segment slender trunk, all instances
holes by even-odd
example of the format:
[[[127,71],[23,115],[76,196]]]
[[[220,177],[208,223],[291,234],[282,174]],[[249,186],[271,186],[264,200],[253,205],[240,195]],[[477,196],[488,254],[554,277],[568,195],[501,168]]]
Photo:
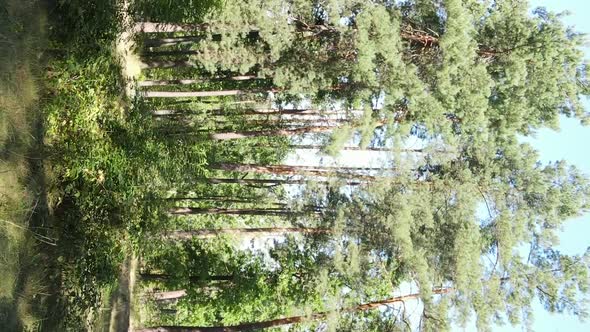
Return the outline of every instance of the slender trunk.
[[[175,32],[198,31],[205,31],[209,27],[209,23],[193,24],[173,24],[169,23],[147,22],[137,22],[134,27],[135,32],[142,33],[164,33]]]
[[[151,47],[164,47],[173,46],[177,45],[190,44],[203,40],[205,38],[202,36],[178,36],[180,37],[157,38],[151,39],[147,39],[143,40],[143,46],[150,48]]]
[[[185,207],[177,207],[169,210],[169,215],[198,215],[202,214],[225,215],[251,215],[274,216],[288,215],[293,214],[293,211],[283,208],[279,208],[239,209],[217,208],[207,208]]]
[[[331,229],[327,228],[292,227],[269,227],[267,228],[235,228],[213,229],[202,229],[187,231],[174,231],[165,235],[165,239],[176,240],[204,239],[213,238],[222,235],[268,235],[291,234],[329,234],[333,232]]]
[[[320,183],[329,183],[329,181],[323,180],[296,179],[238,179],[216,178],[211,178],[206,180],[212,184],[233,184],[256,185],[300,185],[305,184],[309,182]],[[348,181],[347,184],[353,186],[361,185],[367,182],[361,181]]]
[[[331,131],[336,127],[332,126],[316,126],[312,127],[308,127],[289,129],[264,130],[256,131],[243,131],[225,132],[215,133],[210,135],[212,139],[217,140],[226,140],[241,139],[250,137],[269,136],[293,136],[298,134],[311,133],[326,133]]]
[[[258,203],[258,201],[254,198],[251,199],[231,198],[219,196],[220,197],[190,197],[186,196],[184,197],[174,197],[164,199],[170,201],[190,201],[199,202],[208,201],[228,203]],[[276,205],[280,205],[281,207],[285,203],[273,202],[267,204]]]
[[[141,67],[143,69],[168,68],[182,68],[195,67],[199,67],[199,65],[188,59],[182,59],[178,60],[162,60],[146,61],[142,62]]]
[[[381,147],[364,147],[366,148],[358,147],[354,147],[349,146],[341,148],[342,150],[351,151],[367,151],[388,152],[392,152],[397,150],[393,148]],[[294,144],[289,147],[295,149],[308,150],[320,150],[325,146],[319,145],[301,145]],[[405,153],[416,153],[418,154],[423,153],[427,153],[428,151],[424,149],[420,148],[414,149],[400,149],[397,151]],[[431,151],[436,153],[447,154],[452,153],[452,151],[441,149],[436,149]],[[258,146],[264,147],[266,146],[260,145],[255,145]]]
[[[157,301],[166,301],[178,299],[182,297],[186,296],[187,293],[186,290],[174,290],[176,291],[159,292],[152,294],[152,298]]]
[[[177,312],[177,310],[175,309],[165,308],[161,308],[160,311],[161,314],[175,315]]]
[[[280,179],[243,179],[221,178],[210,178],[206,180],[212,184],[244,184],[249,185],[260,184],[265,185],[263,184],[268,184],[272,185],[277,184],[303,184],[307,182],[307,180],[303,179],[290,180]]]
[[[162,38],[145,39],[143,42],[143,46],[148,48],[176,46],[192,44],[199,42],[207,38],[204,36],[193,35],[191,36],[182,36]],[[259,38],[259,32],[254,30],[249,33],[247,39],[254,40]],[[207,37],[210,37],[212,41],[222,41],[223,35],[221,34],[212,34]]]
[[[307,126],[307,127],[284,129],[265,130],[255,131],[241,131],[225,132],[215,133],[210,135],[211,139],[218,140],[226,140],[241,139],[250,137],[267,136],[293,136],[298,134],[315,133],[328,133],[338,126]],[[388,122],[385,120],[381,120],[376,124],[375,128],[378,128],[386,124]]]
[[[256,104],[260,104],[260,101],[254,100],[226,100],[222,102],[217,100],[198,100],[198,102],[194,99],[167,99],[166,102],[167,105],[171,105],[192,104],[194,103],[211,105],[214,104],[219,106],[216,107],[226,107],[229,105],[240,105]]]
[[[235,199],[239,200],[243,202],[249,202],[258,201],[265,198],[264,196],[242,196],[234,197],[236,196],[218,195],[213,194],[195,197],[191,197],[190,192],[185,191],[181,192],[176,192],[176,196],[167,198],[164,198],[164,200],[216,200]]]
[[[284,165],[268,165],[246,164],[220,163],[222,164],[214,164],[210,165],[211,168],[225,171],[246,172],[250,172],[262,174],[270,174],[291,175],[306,174],[308,173],[313,175],[351,171],[351,172],[362,171],[374,171],[381,172],[389,168],[377,167],[356,167],[334,166],[306,166]]]
[[[150,98],[182,98],[205,97],[231,96],[243,95],[242,94],[252,93],[255,91],[235,90],[222,90],[220,91],[146,91],[142,93],[143,97]]]
[[[203,277],[199,276],[188,276],[188,280],[192,282],[215,281],[234,281],[234,275],[211,275]],[[167,281],[178,278],[182,278],[184,277],[179,277],[167,274],[159,274],[145,273],[141,273],[140,276],[142,280],[147,281]]]
[[[297,134],[314,133],[327,133],[339,127],[336,125],[324,125],[326,126],[297,127],[274,129],[247,131],[228,131],[232,129],[230,125],[224,128],[201,128],[179,127],[179,129],[173,128],[175,130],[162,130],[162,133],[169,136],[183,136],[196,135],[204,133],[208,133],[208,135],[211,139],[220,141],[242,139],[252,137],[277,136],[293,136]],[[263,121],[258,124],[268,125],[269,121]]]
[[[141,58],[142,57],[148,57],[167,56],[178,56],[195,55],[202,54],[202,52],[197,50],[167,50],[165,51],[144,51],[140,53]]]
[[[343,147],[342,150],[353,151],[370,151],[389,152],[393,151],[393,148],[375,147],[364,147],[366,148],[358,147]],[[295,149],[308,150],[319,150],[325,147],[322,145],[291,145],[290,147]],[[400,151],[405,152],[422,153],[424,149],[403,149]]]
[[[187,295],[187,291],[185,289],[176,290],[163,292],[157,292],[152,294],[153,299],[159,302],[172,302],[184,297]],[[209,295],[215,292],[220,290],[220,286],[202,286],[195,289],[201,294],[207,294]]]
[[[232,114],[243,116],[269,116],[279,115],[302,116],[316,116],[325,115],[325,113],[319,113],[319,111],[313,110],[300,110],[288,109],[284,110],[272,109],[258,109],[232,110],[228,111],[224,109],[214,109],[195,112],[194,110],[186,109],[173,110],[167,109],[162,109],[158,110],[152,110],[151,113],[157,116],[181,116],[193,114],[208,114],[218,116],[224,116]],[[320,120],[341,120],[339,119],[325,118]]]
[[[260,127],[265,128],[280,128],[286,130],[292,130],[300,128],[308,128],[313,126],[317,126],[337,128],[339,125],[350,123],[350,120],[346,119],[308,119],[286,118],[271,118],[273,117],[258,118],[245,116],[242,123],[250,128],[256,128]],[[217,118],[213,120],[215,128],[221,131],[231,129],[232,120],[228,118]],[[190,122],[190,118],[185,117],[178,115],[171,115],[170,120],[175,119],[178,121]],[[222,127],[224,125],[228,125],[226,128]]]
[[[285,326],[299,323],[326,319],[330,315],[336,313],[352,313],[376,309],[386,305],[413,300],[417,300],[421,297],[419,293],[415,293],[402,296],[393,297],[385,300],[372,302],[332,311],[322,312],[304,316],[295,316],[253,323],[247,323],[231,326],[201,327],[193,326],[169,326],[153,327],[141,329],[137,332],[236,332],[255,331],[273,327]],[[433,293],[439,295],[450,293],[452,290],[448,288],[433,290]]]
[[[261,78],[251,75],[241,75],[239,76],[222,77],[218,77],[199,79],[184,79],[162,80],[147,80],[139,81],[137,85],[141,87],[154,86],[180,85],[188,85],[201,83],[212,82],[235,81],[261,80],[266,78]]]
[[[262,89],[254,90],[233,90],[211,91],[146,91],[142,93],[144,97],[179,98],[213,96],[224,96],[245,94],[252,93],[275,93],[283,91],[285,90],[282,88],[273,88],[266,90]],[[176,61],[163,61],[143,62],[143,68],[169,68],[179,66],[195,66],[195,64],[189,61],[183,60]],[[334,90],[339,89],[342,87],[333,87],[328,90]],[[215,93],[217,94],[210,95],[207,93]]]

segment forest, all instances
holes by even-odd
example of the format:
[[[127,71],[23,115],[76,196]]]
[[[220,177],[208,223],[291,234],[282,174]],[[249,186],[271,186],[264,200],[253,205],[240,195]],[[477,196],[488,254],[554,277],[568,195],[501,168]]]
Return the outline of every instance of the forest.
[[[560,232],[569,220],[590,211],[590,176],[564,161],[541,163],[538,151],[522,141],[544,128],[558,129],[564,115],[588,124],[590,113],[582,104],[590,94],[584,35],[565,25],[561,14],[530,7],[527,0],[0,0],[0,326],[3,331],[119,331],[154,332],[323,331],[452,331],[470,327],[485,332],[511,325],[531,329],[537,302],[550,313],[588,317],[590,254],[568,255],[557,250]]]

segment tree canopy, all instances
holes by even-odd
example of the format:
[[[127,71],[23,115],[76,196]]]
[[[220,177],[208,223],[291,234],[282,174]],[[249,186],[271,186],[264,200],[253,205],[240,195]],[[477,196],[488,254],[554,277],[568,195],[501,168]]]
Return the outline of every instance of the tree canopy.
[[[409,324],[405,306],[368,310],[398,301],[395,291],[412,284],[420,290],[410,297],[422,305],[419,329],[430,331],[448,330],[475,317],[478,329],[485,331],[498,323],[531,324],[533,302],[539,300],[548,311],[586,316],[589,254],[566,256],[554,249],[562,224],[590,208],[590,185],[585,174],[561,161],[542,166],[536,151],[518,140],[544,127],[558,128],[560,116],[576,117],[585,124],[590,113],[581,106],[589,91],[586,63],[581,48],[584,37],[564,25],[558,15],[540,8],[531,12],[525,0],[360,1],[352,0],[251,0],[225,2],[197,22],[154,15],[136,24],[146,74],[140,86],[161,133],[185,152],[186,162],[179,165],[180,173],[155,194],[162,197],[158,225],[161,238],[146,248],[146,281],[166,287],[187,289],[175,305],[184,311],[155,321],[163,331],[243,331],[294,324],[327,324],[335,330],[406,330]],[[290,165],[284,160],[299,149],[317,149],[328,158],[354,150],[385,154],[389,162],[377,168],[370,165]],[[247,249],[234,236],[272,233],[273,244]],[[193,174],[194,146],[206,146],[204,174]],[[214,243],[215,234],[233,245]],[[410,140],[418,141],[421,148],[407,148]]]

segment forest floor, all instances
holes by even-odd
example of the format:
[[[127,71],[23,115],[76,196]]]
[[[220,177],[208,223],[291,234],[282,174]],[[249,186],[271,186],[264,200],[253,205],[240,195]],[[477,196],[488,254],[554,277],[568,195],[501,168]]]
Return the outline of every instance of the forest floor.
[[[0,50],[0,153],[0,269],[2,273],[0,280],[0,325],[8,331],[34,329],[45,314],[48,303],[52,276],[47,274],[51,255],[54,251],[56,243],[50,232],[53,222],[47,194],[48,179],[44,159],[47,153],[44,149],[44,123],[40,105],[43,85],[40,75],[44,59],[39,49],[45,44],[46,19],[45,11],[34,0],[0,0],[0,6],[8,15],[0,14],[0,40],[4,45]]]
[[[133,318],[132,304],[137,262],[126,236],[126,227],[133,222],[119,215],[131,186],[123,175],[132,163],[125,159],[130,148],[122,144],[130,141],[126,134],[136,126],[124,118],[131,105],[124,90],[133,87],[126,78],[135,75],[129,34],[120,45],[108,44],[93,45],[88,42],[116,29],[118,17],[114,14],[118,6],[108,7],[112,2],[96,2],[102,7],[93,12],[79,11],[88,4],[84,1],[71,1],[66,4],[40,0],[0,0],[0,10],[7,12],[0,15],[0,66],[0,272],[0,326],[3,331],[37,330],[42,331],[73,330],[108,331],[127,331]],[[82,49],[86,44],[92,51]]]

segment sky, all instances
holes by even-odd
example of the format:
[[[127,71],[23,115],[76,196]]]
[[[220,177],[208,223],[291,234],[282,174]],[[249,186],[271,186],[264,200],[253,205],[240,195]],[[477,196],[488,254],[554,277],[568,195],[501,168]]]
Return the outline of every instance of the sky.
[[[540,130],[536,133],[535,138],[522,139],[529,143],[539,151],[542,162],[546,163],[551,161],[564,160],[590,175],[590,131],[590,127],[582,127],[577,120],[562,117],[559,132],[547,129]],[[541,6],[556,12],[570,11],[570,15],[564,18],[564,22],[579,32],[590,34],[590,0],[530,0],[532,8]],[[558,248],[561,252],[569,254],[582,254],[590,244],[590,214],[586,214],[567,223],[560,237],[560,244]],[[535,319],[532,330],[540,332],[563,332],[590,331],[590,320],[583,323],[573,316],[549,314],[538,304],[534,311]],[[494,331],[511,332],[524,330],[520,328],[505,327],[495,327]],[[586,54],[586,58],[590,60],[590,47],[586,46],[584,50]],[[586,99],[585,104],[586,110],[590,109],[590,101]]]

